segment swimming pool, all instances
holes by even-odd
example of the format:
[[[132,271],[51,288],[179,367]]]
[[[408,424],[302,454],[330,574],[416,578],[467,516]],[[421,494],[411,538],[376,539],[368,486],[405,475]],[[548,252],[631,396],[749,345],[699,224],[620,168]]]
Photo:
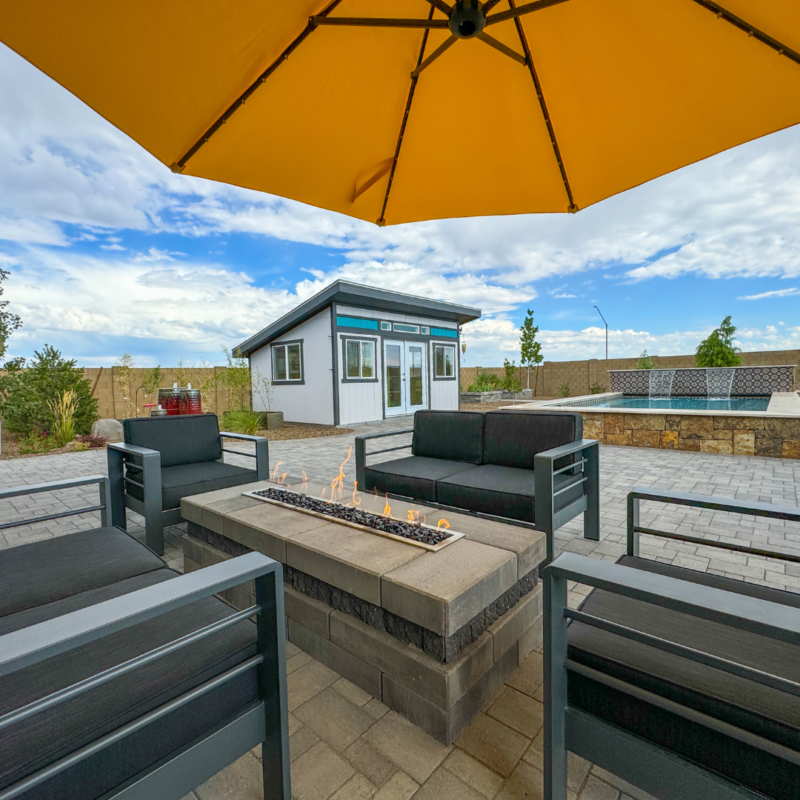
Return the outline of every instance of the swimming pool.
[[[640,410],[644,409],[661,410],[730,411],[734,412],[743,411],[755,412],[767,410],[771,397],[734,397],[723,399],[700,397],[672,397],[654,398],[643,396],[617,396],[615,397],[580,400],[573,402],[567,401],[548,405],[561,407]]]

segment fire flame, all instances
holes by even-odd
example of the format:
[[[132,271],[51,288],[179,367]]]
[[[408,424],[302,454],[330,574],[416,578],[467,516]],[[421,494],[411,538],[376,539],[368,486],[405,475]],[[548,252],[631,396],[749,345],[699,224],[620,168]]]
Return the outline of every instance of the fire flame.
[[[361,497],[359,492],[358,494],[358,481],[355,481],[352,497],[352,503],[353,507],[358,507],[361,503]]]
[[[277,480],[278,469],[283,462],[279,461],[280,462],[277,462],[272,473],[269,480],[273,481],[273,482]]]
[[[385,495],[385,505],[383,511],[383,516],[389,518],[391,517],[391,508],[388,499],[388,495]]]
[[[283,485],[287,476],[287,472],[283,472],[280,479],[280,484]]]
[[[416,510],[409,509],[407,513],[407,520],[413,525],[420,525],[420,511]]]
[[[439,520],[436,528],[437,532],[449,529],[450,525],[448,521],[444,518]]]
[[[331,499],[333,500],[335,492],[338,492],[340,497],[343,489],[344,477],[343,467],[350,460],[352,452],[352,446],[349,446],[346,459],[342,463],[339,468],[339,474],[334,479],[331,484]]]
[[[308,478],[304,470],[302,470],[302,477],[301,492],[304,493],[307,491],[308,485]]]

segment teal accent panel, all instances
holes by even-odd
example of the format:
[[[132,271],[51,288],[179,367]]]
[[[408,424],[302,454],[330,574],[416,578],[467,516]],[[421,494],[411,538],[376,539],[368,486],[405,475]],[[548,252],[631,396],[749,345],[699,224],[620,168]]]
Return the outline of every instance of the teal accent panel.
[[[456,330],[451,329],[431,328],[431,336],[450,338],[458,338],[458,334]]]
[[[360,319],[348,317],[337,316],[336,320],[337,326],[373,330],[378,330],[378,321],[374,320]]]

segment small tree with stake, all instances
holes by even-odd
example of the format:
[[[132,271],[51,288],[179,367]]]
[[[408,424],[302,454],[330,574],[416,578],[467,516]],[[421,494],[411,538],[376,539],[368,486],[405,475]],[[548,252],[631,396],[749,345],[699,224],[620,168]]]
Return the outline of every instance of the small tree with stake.
[[[698,367],[712,368],[717,367],[732,367],[741,365],[742,360],[738,353],[741,349],[733,345],[733,340],[736,329],[731,322],[731,315],[725,317],[720,326],[696,347],[696,363]]]
[[[0,303],[0,359],[5,356],[7,340],[12,333],[21,327],[22,321],[20,317],[8,310],[9,301],[3,299]],[[0,296],[2,296],[4,290],[1,284],[9,277],[9,272],[5,270],[0,269]]]
[[[535,339],[540,327],[533,325],[533,311],[528,309],[527,314],[520,328],[521,334],[520,340],[521,356],[521,365],[527,367],[527,383],[526,388],[530,390],[530,371],[531,365],[538,366],[543,360],[543,356],[541,353],[541,344]],[[534,392],[534,397],[536,394],[536,388],[538,385],[538,370],[537,368]]]

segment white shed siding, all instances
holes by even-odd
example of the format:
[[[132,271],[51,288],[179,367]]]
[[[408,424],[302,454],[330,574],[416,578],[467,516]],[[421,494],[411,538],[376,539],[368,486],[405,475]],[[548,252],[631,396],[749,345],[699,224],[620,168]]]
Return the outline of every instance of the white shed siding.
[[[359,338],[359,332],[338,333],[337,355],[339,382],[339,404],[340,424],[344,425],[349,424],[379,420],[383,418],[382,371],[382,341],[378,339],[376,346],[376,373],[378,378],[378,382],[342,382],[342,377],[345,373],[345,368],[342,343],[343,338]],[[363,331],[364,338],[375,338],[373,331]]]
[[[456,329],[458,323],[433,318],[413,315],[407,315],[371,309],[339,305],[337,308],[338,315],[343,316],[349,316],[397,322],[405,322],[411,324],[416,324],[434,327]]]
[[[460,406],[460,382],[458,352],[459,340],[431,340],[429,347],[430,383],[430,409],[435,410],[458,410]],[[456,350],[455,366],[456,370],[456,380],[434,380],[434,344],[445,344],[454,346]]]
[[[254,377],[260,374],[272,379],[272,367],[271,346],[284,341],[303,340],[303,370],[304,384],[292,385],[274,385],[271,410],[282,411],[287,421],[334,425],[333,408],[333,394],[331,330],[331,312],[328,308],[287,332],[277,340],[251,354],[251,370]],[[266,407],[255,392],[253,400],[255,410],[266,411]]]

